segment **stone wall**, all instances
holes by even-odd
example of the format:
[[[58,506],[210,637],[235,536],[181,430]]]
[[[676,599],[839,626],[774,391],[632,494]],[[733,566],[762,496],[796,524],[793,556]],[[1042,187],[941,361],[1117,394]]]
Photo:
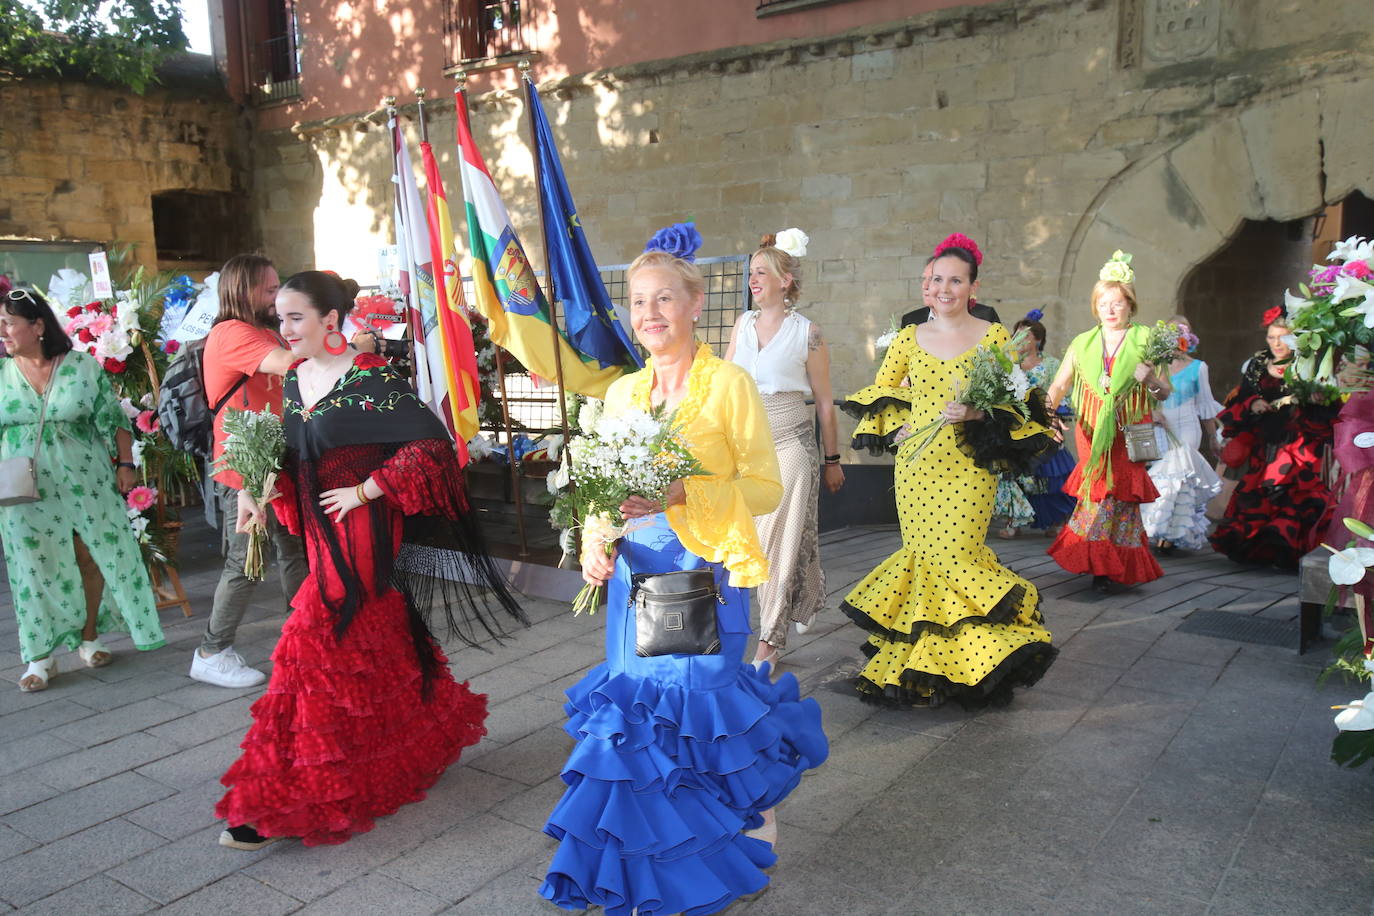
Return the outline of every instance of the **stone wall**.
[[[762,232],[798,225],[811,234],[804,305],[831,340],[836,392],[854,391],[872,377],[874,336],[919,298],[919,273],[930,246],[955,229],[974,236],[987,252],[980,296],[1010,319],[1043,306],[1054,351],[1090,323],[1086,299],[1101,262],[1118,246],[1134,252],[1145,319],[1171,314],[1189,272],[1225,245],[1244,219],[1300,220],[1356,189],[1374,190],[1374,135],[1366,103],[1374,94],[1372,35],[1363,0],[1294,5],[1286,0],[1034,0],[939,13],[819,40],[742,48],[571,78],[541,88],[597,259],[612,264],[630,259],[655,228],[693,216],[706,238],[705,254],[748,252]],[[366,275],[389,228],[391,191],[385,131],[338,120],[259,136],[256,181],[271,254],[287,266],[350,264]],[[534,191],[520,97],[495,91],[472,99],[474,133],[536,261]],[[439,104],[430,123],[451,200],[460,198],[451,107]]]
[[[155,89],[141,97],[126,91],[75,82],[24,81],[0,83],[0,190],[0,238],[136,243],[135,258],[149,267],[157,267],[151,197],[158,192],[185,189],[207,192],[243,192],[247,181],[246,132],[236,109],[221,92],[192,89]]]

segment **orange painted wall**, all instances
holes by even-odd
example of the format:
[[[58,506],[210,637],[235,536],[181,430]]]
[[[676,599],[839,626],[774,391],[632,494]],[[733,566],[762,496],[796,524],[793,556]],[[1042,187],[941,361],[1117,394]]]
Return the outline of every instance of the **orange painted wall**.
[[[890,22],[941,9],[990,5],[999,0],[854,0],[760,19],[755,16],[756,0],[529,0],[524,36],[541,55],[532,71],[539,82],[591,71],[733,47],[789,39],[829,36],[862,26]],[[296,0],[302,40],[302,92],[300,101],[263,109],[258,120],[260,129],[288,128],[291,124],[376,109],[382,96],[393,94],[409,102],[416,87],[425,86],[431,98],[448,97],[454,84],[443,77],[444,45],[440,22],[441,0],[415,0],[409,4],[374,0]],[[475,92],[516,85],[513,72],[475,76],[468,85]],[[229,15],[235,0],[217,0]]]

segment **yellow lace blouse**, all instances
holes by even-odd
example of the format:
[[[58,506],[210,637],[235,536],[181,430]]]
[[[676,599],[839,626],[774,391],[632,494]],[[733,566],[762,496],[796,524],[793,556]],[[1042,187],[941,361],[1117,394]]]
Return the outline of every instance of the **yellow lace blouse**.
[[[783,491],[775,449],[764,408],[754,382],[744,370],[713,355],[708,345],[700,344],[688,377],[688,390],[674,416],[690,448],[708,474],[685,478],[686,503],[667,508],[667,521],[687,549],[710,562],[722,564],[730,573],[729,584],[738,587],[755,587],[768,579],[769,568],[752,517],[769,513],[778,506]],[[651,410],[652,358],[644,369],[616,380],[607,392],[605,413],[612,415],[631,409]]]

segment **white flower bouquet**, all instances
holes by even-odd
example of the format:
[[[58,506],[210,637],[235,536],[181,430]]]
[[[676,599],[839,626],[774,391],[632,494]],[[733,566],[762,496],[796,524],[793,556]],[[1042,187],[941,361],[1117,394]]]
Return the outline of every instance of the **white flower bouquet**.
[[[554,510],[583,531],[584,550],[599,547],[609,555],[614,541],[625,533],[625,520],[618,507],[631,495],[661,502],[671,482],[706,472],[688,448],[671,416],[659,409],[649,413],[635,409],[615,416],[601,416],[587,433],[572,439],[568,445],[568,473],[573,486],[558,496]],[[594,613],[601,600],[602,587],[584,586],[572,604],[575,615],[585,610]]]
[[[1029,331],[1023,329],[1004,347],[991,348],[979,345],[973,355],[966,386],[955,390],[953,400],[988,414],[999,408],[1013,410],[1023,421],[1030,418],[1027,396],[1033,386],[1019,363],[1019,353]],[[941,417],[910,432],[902,449],[906,453],[908,461],[914,461],[919,455],[936,437],[941,429],[948,421]]]
[[[262,507],[273,493],[285,448],[282,420],[270,411],[253,412],[230,408],[226,413],[224,422],[225,440],[223,453],[216,465],[217,470],[233,470],[241,476],[244,490]],[[245,577],[260,582],[264,573],[266,528],[258,522],[250,524],[248,547],[244,568]]]

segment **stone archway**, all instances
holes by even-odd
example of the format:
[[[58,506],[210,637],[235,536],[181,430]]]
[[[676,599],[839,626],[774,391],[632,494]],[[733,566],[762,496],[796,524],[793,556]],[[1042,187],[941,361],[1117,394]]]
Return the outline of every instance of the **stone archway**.
[[[1374,189],[1374,124],[1367,116],[1367,101],[1374,93],[1374,81],[1368,79],[1329,84],[1254,104],[1205,128],[1170,149],[1136,163],[1110,181],[1080,221],[1067,248],[1060,274],[1059,294],[1064,303],[1086,300],[1102,263],[1119,247],[1133,253],[1138,270],[1136,286],[1142,302],[1142,319],[1152,321],[1172,314],[1185,277],[1193,268],[1226,244],[1245,219],[1289,221],[1309,216],[1358,189],[1367,195]]]

